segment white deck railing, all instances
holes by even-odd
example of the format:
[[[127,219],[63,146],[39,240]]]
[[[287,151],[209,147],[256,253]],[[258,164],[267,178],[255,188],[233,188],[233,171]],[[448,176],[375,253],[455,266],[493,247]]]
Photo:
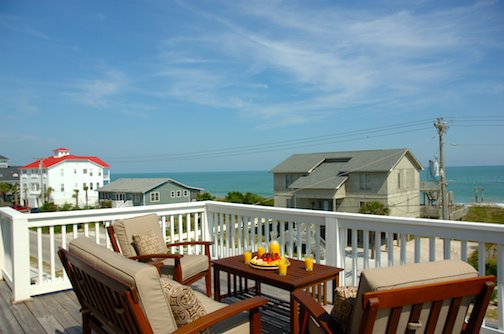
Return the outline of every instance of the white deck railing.
[[[168,242],[191,240],[213,240],[212,257],[218,258],[242,253],[246,249],[255,250],[259,243],[267,244],[273,236],[280,241],[284,255],[301,259],[307,253],[315,254],[316,261],[344,268],[344,272],[340,277],[340,284],[358,284],[359,272],[365,268],[388,266],[414,262],[434,261],[443,259],[458,258],[465,261],[476,248],[480,254],[487,254],[487,246],[492,244],[497,255],[498,280],[497,284],[498,308],[498,319],[494,324],[486,323],[499,330],[484,328],[488,332],[504,333],[504,307],[502,303],[504,296],[504,225],[366,215],[256,206],[214,202],[195,202],[182,204],[31,214],[20,213],[10,208],[0,208],[0,275],[11,287],[13,301],[22,301],[36,295],[71,288],[69,281],[63,273],[56,251],[58,247],[67,247],[69,240],[82,235],[92,238],[98,243],[111,247],[104,228],[116,220],[155,212],[160,218],[160,222]],[[479,273],[485,273],[485,256],[479,256]],[[200,248],[183,250],[191,252],[202,252]]]

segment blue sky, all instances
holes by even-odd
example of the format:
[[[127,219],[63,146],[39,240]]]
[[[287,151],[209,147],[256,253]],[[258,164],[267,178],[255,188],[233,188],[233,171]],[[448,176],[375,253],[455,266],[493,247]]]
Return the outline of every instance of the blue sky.
[[[446,165],[451,166],[478,165],[504,165],[504,1],[373,1],[353,3],[342,1],[48,1],[1,0],[0,8],[0,154],[8,157],[11,165],[24,165],[58,147],[69,148],[74,155],[97,155],[110,164],[113,172],[168,172],[193,171],[269,170],[293,153],[409,147],[425,166],[439,150],[437,133],[433,123],[442,115],[450,127],[446,135]]]

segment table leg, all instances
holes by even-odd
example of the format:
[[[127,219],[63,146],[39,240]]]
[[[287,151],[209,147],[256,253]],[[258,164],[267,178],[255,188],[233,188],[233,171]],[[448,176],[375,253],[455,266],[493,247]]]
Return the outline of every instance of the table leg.
[[[219,269],[215,266],[213,267],[214,279],[214,298],[216,301],[220,301],[220,273]]]
[[[298,303],[290,294],[290,333],[294,333],[297,334],[299,331],[299,324],[298,307]]]

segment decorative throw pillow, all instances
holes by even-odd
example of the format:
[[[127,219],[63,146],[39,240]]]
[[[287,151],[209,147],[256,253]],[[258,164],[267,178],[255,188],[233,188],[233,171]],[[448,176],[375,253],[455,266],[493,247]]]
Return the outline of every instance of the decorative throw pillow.
[[[138,255],[159,254],[164,254],[168,251],[166,246],[163,241],[158,234],[151,230],[149,230],[144,234],[133,234],[133,245]]]
[[[207,314],[200,300],[199,301],[191,288],[183,285],[173,284],[169,281],[165,279],[161,279],[161,283],[165,294],[170,304],[171,309],[177,325],[179,328]],[[199,332],[202,333],[210,334],[211,332],[209,328]]]
[[[358,288],[351,286],[345,286],[343,287],[339,287],[335,289],[335,297],[334,304],[333,308],[331,312],[331,317],[334,322],[339,326],[342,332],[347,332],[349,328],[351,318],[352,310],[357,298],[357,294]]]

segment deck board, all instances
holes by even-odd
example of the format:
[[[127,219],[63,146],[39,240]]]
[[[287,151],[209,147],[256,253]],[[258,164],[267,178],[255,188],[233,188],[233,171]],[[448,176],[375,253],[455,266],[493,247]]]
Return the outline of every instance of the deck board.
[[[75,294],[72,290],[36,296],[25,302],[14,304],[10,302],[11,292],[5,281],[0,281],[0,334],[20,333],[37,334],[49,333],[54,334],[82,334],[82,321],[79,304]],[[273,304],[262,310],[262,319],[263,333],[273,333],[277,334],[289,332],[288,301],[290,295],[286,292],[263,284],[262,292],[270,296]],[[191,287],[201,292],[205,292],[204,280],[200,280]],[[221,287],[227,287],[226,275],[221,275]],[[229,304],[234,300],[228,300]]]

